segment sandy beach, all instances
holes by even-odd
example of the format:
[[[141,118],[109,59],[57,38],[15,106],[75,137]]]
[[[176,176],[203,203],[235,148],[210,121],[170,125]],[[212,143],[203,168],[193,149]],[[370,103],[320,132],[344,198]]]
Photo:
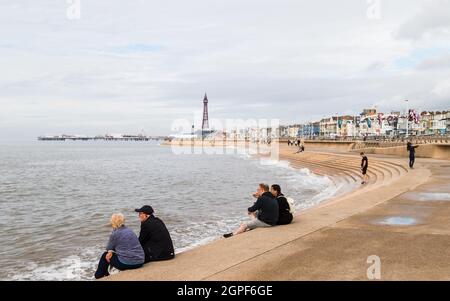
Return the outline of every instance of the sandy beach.
[[[299,213],[291,225],[251,231],[239,236],[228,239],[221,239],[178,255],[175,260],[148,264],[143,269],[122,272],[106,279],[122,281],[146,280],[367,280],[368,257],[374,255],[381,259],[381,280],[450,280],[450,264],[447,259],[450,255],[450,222],[448,218],[450,211],[450,161],[428,158],[418,159],[414,171],[408,168],[406,158],[382,154],[370,154],[369,185],[361,187],[359,170],[360,158],[358,154],[329,148],[309,150],[301,154],[294,154],[296,149],[281,145],[280,159],[289,161],[295,168],[307,168],[315,173],[329,176],[337,183],[345,183],[346,187],[356,187],[317,206]]]

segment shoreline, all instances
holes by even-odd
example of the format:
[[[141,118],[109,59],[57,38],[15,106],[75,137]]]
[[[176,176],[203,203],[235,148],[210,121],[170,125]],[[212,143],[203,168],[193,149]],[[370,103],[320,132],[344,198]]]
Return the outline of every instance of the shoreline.
[[[354,232],[344,236],[340,233],[332,234],[334,243],[317,248],[317,254],[300,255],[309,251],[308,242],[316,236],[318,245],[322,242],[321,236],[330,231],[347,232],[348,228],[340,229],[340,225],[344,224],[358,216],[367,217],[372,212],[415,190],[434,179],[431,166],[439,164],[440,160],[424,159],[424,163],[418,162],[417,169],[409,171],[403,158],[389,157],[371,154],[373,170],[371,174],[372,182],[368,185],[344,195],[323,202],[311,208],[302,211],[296,216],[294,224],[266,229],[258,229],[227,240],[220,239],[177,255],[175,260],[164,262],[152,263],[138,270],[122,272],[105,280],[229,280],[318,280],[367,279],[365,261],[372,252],[365,253],[357,260],[361,263],[362,269],[341,270],[342,264],[346,266],[347,261],[339,262],[334,252],[325,252],[337,244],[366,233],[364,228],[373,227],[371,231],[383,238],[390,233],[405,232],[406,230],[400,226],[379,226],[374,220],[368,220],[367,224],[352,228]],[[356,175],[360,158],[352,154],[346,154],[326,152],[309,152],[295,156],[283,147],[280,159],[288,158],[293,167],[314,166],[317,173],[330,173],[346,181],[358,181]],[[352,250],[354,253],[371,242],[366,237],[362,237],[360,245],[356,244]],[[340,272],[333,275],[327,274],[326,268],[331,266]],[[309,261],[318,262],[318,266],[310,267]],[[265,263],[264,269],[258,265],[262,259]],[[388,279],[404,279],[397,276]],[[404,249],[404,245],[398,246],[399,250]],[[418,230],[412,225],[413,232]],[[284,267],[282,271],[278,270],[280,266]],[[260,239],[262,234],[266,239]],[[300,256],[290,256],[296,253]],[[443,254],[448,253],[444,248]],[[377,247],[376,242],[372,248]],[[336,250],[340,255],[341,250]],[[414,202],[411,206],[417,206]]]

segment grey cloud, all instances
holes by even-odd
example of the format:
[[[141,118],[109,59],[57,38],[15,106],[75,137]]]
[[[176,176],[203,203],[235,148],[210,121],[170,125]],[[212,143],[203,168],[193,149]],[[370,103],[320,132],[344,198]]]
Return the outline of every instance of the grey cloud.
[[[446,55],[444,55],[439,57],[426,60],[420,63],[417,67],[420,70],[446,70],[450,69],[450,54]]]
[[[419,13],[414,16],[401,25],[396,34],[396,37],[400,39],[405,39],[420,40],[425,34],[434,33],[443,34],[448,37],[450,36],[450,2],[447,0],[432,0],[427,2],[422,7]]]

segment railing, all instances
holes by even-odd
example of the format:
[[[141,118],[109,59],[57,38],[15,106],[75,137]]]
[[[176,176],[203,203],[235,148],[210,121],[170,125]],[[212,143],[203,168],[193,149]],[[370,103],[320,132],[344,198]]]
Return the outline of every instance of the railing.
[[[450,137],[443,137],[425,138],[415,137],[411,139],[402,139],[394,141],[364,141],[356,142],[352,147],[353,150],[368,148],[380,148],[399,147],[406,146],[406,142],[410,142],[415,145],[434,144],[450,144]]]

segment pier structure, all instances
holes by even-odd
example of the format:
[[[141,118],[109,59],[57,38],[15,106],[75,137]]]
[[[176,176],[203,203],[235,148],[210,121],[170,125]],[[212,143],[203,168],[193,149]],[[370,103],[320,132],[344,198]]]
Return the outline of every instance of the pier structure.
[[[153,141],[166,140],[169,138],[165,136],[155,136],[133,135],[109,135],[89,136],[85,136],[63,135],[59,135],[55,136],[42,136],[38,137],[38,141]]]

